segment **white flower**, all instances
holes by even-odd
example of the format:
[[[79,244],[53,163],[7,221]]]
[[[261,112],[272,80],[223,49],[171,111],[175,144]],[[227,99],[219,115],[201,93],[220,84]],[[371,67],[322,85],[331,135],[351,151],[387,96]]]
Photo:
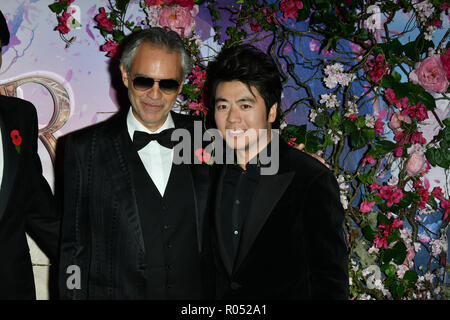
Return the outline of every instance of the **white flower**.
[[[341,193],[340,196],[340,200],[342,205],[344,209],[348,209],[348,205],[349,203],[347,198],[346,195]]]
[[[428,272],[424,275],[424,279],[431,283],[433,283],[433,280],[435,276],[429,272]]]
[[[365,116],[365,122],[366,126],[370,128],[374,128],[375,126],[375,124],[376,120],[374,116],[368,114],[366,115]]]
[[[448,244],[446,239],[443,236],[442,238],[431,241],[430,243],[433,255],[438,255],[442,252],[446,253],[448,248]]]
[[[415,242],[414,245],[414,249],[416,253],[420,251],[421,249],[421,244],[419,242]]]
[[[372,246],[372,247],[368,249],[368,253],[371,254],[377,254],[379,253],[379,249],[374,246]]]
[[[399,180],[398,177],[393,177],[395,176],[391,177],[392,178],[388,180],[387,184],[390,186],[395,186],[397,185]]]
[[[321,97],[320,102],[321,104],[325,104],[327,108],[334,108],[338,106],[339,106],[340,102],[338,100],[336,95],[332,94],[322,94]]]
[[[405,273],[409,270],[408,266],[404,265],[399,265],[401,266],[397,266],[397,276],[401,279],[403,279]]]
[[[315,123],[313,122],[315,122],[315,117],[316,119],[317,114],[316,110],[312,109],[311,108],[309,119],[310,117],[311,122]]]
[[[358,107],[356,103],[352,101],[348,101],[348,106],[347,111],[344,115],[344,116],[348,117],[352,114],[357,114],[358,112]]]
[[[335,87],[338,83],[339,84],[343,86],[348,86],[351,81],[355,78],[355,75],[346,73],[344,73],[343,65],[339,63],[336,63],[332,65],[327,65],[324,70],[324,72],[326,76],[323,80],[324,80],[326,86],[331,89]]]

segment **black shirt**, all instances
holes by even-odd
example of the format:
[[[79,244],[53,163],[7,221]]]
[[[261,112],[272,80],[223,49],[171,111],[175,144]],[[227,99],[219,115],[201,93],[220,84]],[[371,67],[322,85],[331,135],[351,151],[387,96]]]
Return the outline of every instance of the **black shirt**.
[[[223,189],[220,213],[221,225],[223,238],[229,259],[234,262],[238,249],[244,222],[247,214],[250,209],[253,195],[259,180],[260,174],[260,168],[255,164],[246,164],[246,171],[236,164],[231,164],[224,167],[225,172],[223,182]]]

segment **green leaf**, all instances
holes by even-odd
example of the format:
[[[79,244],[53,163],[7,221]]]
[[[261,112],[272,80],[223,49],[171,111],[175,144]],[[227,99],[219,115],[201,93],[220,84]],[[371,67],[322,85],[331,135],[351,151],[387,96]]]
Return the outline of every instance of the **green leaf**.
[[[362,232],[364,236],[368,241],[373,242],[374,239],[377,234],[378,234],[379,230],[375,227],[371,225],[368,225],[363,228],[362,227]]]
[[[296,138],[295,143],[305,143],[305,139],[307,127],[308,126],[304,125],[298,126],[289,124],[284,128],[283,133],[286,138]]]
[[[445,119],[442,121],[447,127],[450,127],[450,117]]]
[[[120,11],[126,11],[126,9],[130,1],[131,0],[116,0],[116,8]]]
[[[385,264],[381,266],[380,270],[385,273],[387,277],[393,277],[395,275],[396,271],[396,267],[394,265],[390,264]]]
[[[365,127],[366,121],[364,116],[363,116],[356,118],[356,125],[358,129],[360,129],[364,127]]]
[[[346,134],[350,134],[356,132],[357,130],[357,128],[354,122],[350,120],[346,119],[344,122],[344,131]]]
[[[374,129],[369,128],[365,128],[361,130],[363,131],[362,132],[367,139],[369,141],[373,140],[374,138],[375,140],[376,134],[374,130]]]
[[[321,150],[323,141],[318,137],[314,135],[307,133],[305,137],[305,151],[312,153],[316,153],[317,151]]]
[[[418,279],[418,276],[416,272],[412,270],[409,270],[405,272],[403,279],[407,281],[407,284],[409,288],[414,288],[415,284]]]
[[[436,108],[436,104],[435,99],[431,94],[422,89],[418,91],[416,96],[418,101],[421,101],[427,108],[427,110],[433,110]]]
[[[200,6],[201,5],[207,1],[205,0],[195,0],[194,3]]]
[[[317,116],[315,117],[314,124],[319,127],[324,127],[327,123],[327,112],[323,111],[325,112],[321,112],[317,113]]]
[[[387,140],[381,140],[371,144],[371,151],[372,155],[376,155],[381,156],[393,151],[397,146],[394,142]]]
[[[50,5],[49,6],[50,10],[55,13],[59,15],[60,14],[67,8],[67,6],[66,2],[56,2]]]
[[[390,290],[395,299],[399,299],[403,297],[405,293],[405,289],[406,289],[403,283],[395,281],[395,283],[394,281],[390,287]]]
[[[394,76],[390,75],[384,75],[381,81],[381,86],[385,88],[394,88],[398,83],[398,82]]]
[[[396,243],[396,245],[392,248],[393,252],[393,261],[398,265],[404,264],[403,263],[407,254],[407,249],[405,245],[402,241],[400,241]]]
[[[342,115],[339,111],[335,111],[332,115],[331,120],[332,120],[332,124],[335,126],[340,126],[342,119]]]
[[[355,150],[360,149],[364,147],[368,144],[368,140],[366,136],[360,131],[359,130],[350,135],[350,141],[352,146]]]
[[[437,149],[436,149],[432,148],[434,149],[429,149],[425,152],[425,156],[432,166],[436,166],[437,164],[436,157]]]
[[[303,0],[303,8],[300,10],[298,10],[298,14],[297,21],[303,21],[307,19],[310,15],[310,2],[307,0]]]

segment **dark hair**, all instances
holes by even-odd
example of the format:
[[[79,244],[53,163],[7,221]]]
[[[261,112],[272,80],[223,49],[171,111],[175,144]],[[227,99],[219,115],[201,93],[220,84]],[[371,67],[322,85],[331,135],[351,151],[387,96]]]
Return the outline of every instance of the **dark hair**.
[[[1,11],[0,12],[0,37],[1,45],[4,46],[8,45],[9,43],[10,38],[10,34],[6,20]]]
[[[268,117],[270,108],[277,102],[277,115],[276,119],[272,125],[273,128],[279,128],[281,105],[281,97],[282,91],[281,76],[276,64],[271,56],[265,53],[261,50],[251,45],[246,44],[239,45],[224,49],[219,53],[215,59],[208,64],[207,71],[207,81],[205,93],[205,102],[209,104],[210,113],[213,118],[214,112],[216,88],[221,82],[225,82],[237,80],[249,86],[254,86],[265,102],[266,109]]]
[[[180,36],[172,30],[158,27],[151,27],[151,28],[138,31],[131,34],[126,38],[123,44],[123,50],[120,62],[124,67],[127,72],[130,72],[132,63],[137,49],[143,42],[148,42],[168,49],[180,53],[181,57],[183,77],[190,73],[192,68],[192,64],[189,53],[188,53]]]

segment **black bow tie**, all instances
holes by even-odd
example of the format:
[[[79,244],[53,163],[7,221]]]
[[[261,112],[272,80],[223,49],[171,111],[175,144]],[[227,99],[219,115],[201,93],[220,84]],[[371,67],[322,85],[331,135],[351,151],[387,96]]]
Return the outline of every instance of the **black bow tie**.
[[[135,131],[133,137],[133,143],[137,150],[138,151],[147,145],[150,141],[155,140],[162,146],[166,147],[167,148],[173,148],[174,144],[175,143],[171,141],[171,137],[173,130],[174,132],[174,128],[170,128],[162,131],[160,133],[154,134],[149,134],[145,132],[139,131]]]

